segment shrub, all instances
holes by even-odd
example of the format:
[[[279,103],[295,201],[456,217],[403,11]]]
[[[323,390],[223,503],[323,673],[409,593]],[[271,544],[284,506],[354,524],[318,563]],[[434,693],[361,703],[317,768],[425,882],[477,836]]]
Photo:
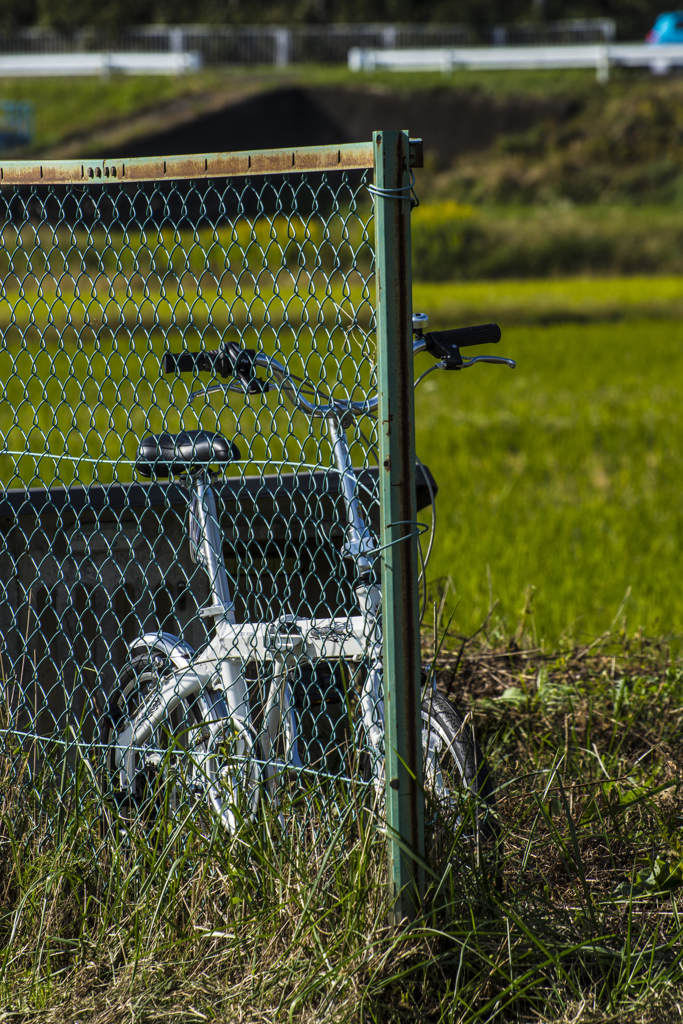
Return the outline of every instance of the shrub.
[[[580,274],[680,273],[683,269],[683,212],[662,209],[652,210],[612,207],[519,209],[515,211],[471,207],[445,202],[419,208],[413,217],[413,275],[416,280],[435,281],[454,279],[547,277]]]
[[[412,254],[413,274],[417,279],[430,280],[441,280],[450,278],[462,269],[466,254],[472,250],[480,233],[479,221],[472,207],[450,201],[442,203],[420,206],[413,215],[412,232]]]

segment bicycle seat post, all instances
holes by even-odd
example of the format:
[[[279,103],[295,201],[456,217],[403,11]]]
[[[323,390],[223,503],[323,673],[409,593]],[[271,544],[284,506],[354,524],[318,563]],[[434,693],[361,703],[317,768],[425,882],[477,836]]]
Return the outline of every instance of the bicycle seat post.
[[[222,550],[222,537],[218,522],[214,490],[211,484],[211,475],[209,470],[202,470],[191,475],[191,488],[192,498],[190,514],[195,520],[197,533],[197,555],[201,560],[209,578],[212,605],[217,609],[223,609],[229,622],[235,623],[234,604],[231,595]],[[192,523],[190,529],[192,533]]]
[[[373,537],[363,518],[358,497],[358,480],[352,464],[346,433],[344,418],[335,413],[328,416],[328,426],[333,453],[340,477],[339,487],[346,508],[348,531],[346,540],[342,550],[343,556],[353,559],[358,577],[365,578],[372,572],[372,562],[368,556],[374,549]]]

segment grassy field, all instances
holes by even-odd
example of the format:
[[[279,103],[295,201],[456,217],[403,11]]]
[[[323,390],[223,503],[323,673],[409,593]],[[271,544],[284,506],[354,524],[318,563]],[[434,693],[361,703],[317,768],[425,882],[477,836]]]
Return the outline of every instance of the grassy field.
[[[551,278],[593,274],[601,277],[632,275],[679,275],[683,269],[681,238],[683,231],[683,212],[679,206],[652,205],[636,207],[623,204],[554,205],[531,208],[522,206],[469,206],[448,201],[422,205],[414,213],[412,221],[413,276],[420,281],[485,281],[495,279]]]
[[[123,146],[127,140],[158,131],[161,126],[202,113],[223,102],[261,90],[283,87],[346,87],[408,94],[441,92],[445,90],[473,92],[504,100],[512,96],[549,97],[573,100],[581,109],[592,101],[599,106],[606,96],[615,99],[652,90],[651,77],[639,71],[615,70],[608,88],[597,86],[593,70],[498,72],[398,73],[382,72],[354,74],[345,67],[295,65],[285,69],[266,67],[204,69],[198,73],[181,76],[133,76],[19,79],[3,79],[0,83],[0,99],[32,101],[36,114],[36,136],[34,142],[15,154],[19,157],[61,155],[85,156],[108,145]],[[665,83],[664,92],[673,91]]]
[[[683,666],[678,655],[683,606],[677,585],[681,577],[683,336],[677,279],[417,285],[414,300],[440,327],[496,317],[505,331],[499,351],[518,360],[518,370],[483,365],[461,374],[431,374],[417,397],[417,449],[436,475],[438,526],[423,639],[425,660],[434,659],[438,685],[468,711],[498,782],[498,836],[478,847],[430,816],[425,911],[405,933],[386,930],[385,850],[380,820],[359,812],[357,793],[347,793],[301,831],[285,831],[269,808],[231,838],[202,818],[152,821],[115,843],[100,834],[101,799],[90,762],[52,746],[43,774],[31,777],[32,753],[5,736],[0,761],[0,1016],[22,1023],[84,1024],[290,1021],[371,1024],[471,1024],[488,1021],[655,1024],[679,1020],[683,953],[680,749],[683,738]],[[7,291],[16,312],[8,319],[3,417],[23,393],[28,417],[42,393],[34,442],[45,432],[56,454],[106,442],[113,455],[123,432],[130,451],[141,428],[160,425],[169,405],[176,422],[187,391],[159,380],[158,360],[172,307],[136,327],[141,297],[66,298],[54,316],[70,311],[72,336],[62,342],[42,314],[30,322],[31,293],[21,302]],[[257,402],[249,412],[209,410],[204,425],[255,432]],[[178,324],[187,330],[192,296],[187,291]],[[275,459],[297,438],[283,431]],[[436,602],[438,652],[435,656],[431,601]],[[345,352],[342,334],[332,336],[333,353]],[[278,431],[264,410],[262,430]],[[205,330],[204,310],[192,330]],[[100,330],[109,311],[111,334]],[[86,333],[86,311],[97,329]]]
[[[675,77],[666,82],[648,79],[635,82],[632,87],[586,93],[569,105],[565,116],[539,123],[524,134],[500,136],[487,151],[463,156],[439,181],[450,198],[485,204],[556,204],[561,201],[578,204],[603,203],[638,204],[660,202],[679,206],[681,197],[680,165],[678,160],[681,84]]]
[[[554,324],[586,324],[590,323],[643,320],[677,320],[683,313],[683,281],[679,276],[588,277],[576,278],[450,282],[431,283],[416,281],[413,287],[414,310],[428,311],[432,325],[444,328],[457,324],[496,321],[506,329],[512,326],[544,326]]]
[[[209,75],[181,77],[167,76],[133,76],[106,78],[99,77],[42,79],[4,79],[0,86],[0,98],[4,100],[29,100],[35,106],[36,132],[34,143],[18,152],[17,157],[22,158],[44,153],[76,136],[82,137],[107,125],[133,117],[152,107],[180,98],[190,98],[216,86],[216,77]]]
[[[454,619],[465,632],[476,628],[486,615],[492,595],[511,633],[528,589],[532,587],[536,639],[552,646],[560,639],[598,635],[612,623],[628,593],[622,612],[630,624],[660,635],[683,633],[683,600],[679,583],[683,570],[680,540],[683,529],[683,421],[680,413],[683,390],[683,326],[678,321],[631,321],[623,323],[510,327],[498,349],[519,362],[516,371],[483,365],[459,375],[433,374],[420,386],[417,402],[417,449],[429,464],[441,488],[437,504],[439,522],[429,576],[452,579],[459,598]]]

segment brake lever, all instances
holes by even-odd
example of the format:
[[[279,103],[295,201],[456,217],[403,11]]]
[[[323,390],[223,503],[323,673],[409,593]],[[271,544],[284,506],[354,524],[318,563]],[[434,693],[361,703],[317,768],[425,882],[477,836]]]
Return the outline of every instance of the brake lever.
[[[463,361],[462,364],[461,369],[467,368],[479,362],[495,364],[503,364],[512,369],[516,368],[516,363],[514,360],[497,356],[487,356],[475,356]]]

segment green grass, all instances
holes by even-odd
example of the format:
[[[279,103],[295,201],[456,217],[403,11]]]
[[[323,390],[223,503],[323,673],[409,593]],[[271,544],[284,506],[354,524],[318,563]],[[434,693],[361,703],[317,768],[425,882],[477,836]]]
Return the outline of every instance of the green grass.
[[[9,735],[0,733],[0,1009],[11,1021],[99,1024],[125,1020],[179,1024],[202,1020],[255,1021],[472,1024],[476,1021],[643,1022],[681,1019],[677,1003],[683,972],[680,752],[683,735],[683,667],[675,654],[683,616],[681,577],[683,327],[677,319],[637,320],[646,302],[678,310],[676,279],[419,285],[414,304],[432,312],[434,327],[458,324],[475,311],[501,320],[506,335],[498,350],[519,360],[517,371],[483,365],[461,374],[432,374],[417,392],[417,449],[439,481],[437,538],[432,560],[423,656],[432,658],[432,599],[443,644],[436,658],[437,682],[467,710],[497,777],[500,831],[497,841],[478,848],[430,816],[425,911],[405,933],[386,931],[385,849],[380,820],[360,811],[355,792],[321,805],[303,830],[285,830],[269,808],[232,838],[203,817],[150,821],[117,843],[100,835],[101,798],[89,758],[52,746],[43,765]],[[69,311],[74,324],[62,337],[46,323],[45,308],[27,286],[25,303],[8,290],[16,319],[6,329],[3,418],[25,397],[21,415],[31,422],[39,396],[35,445],[45,430],[56,454],[99,448],[103,435],[112,453],[146,426],[177,425],[187,392],[181,381],[171,389],[157,375],[162,332],[170,330],[172,304],[183,330],[194,298],[189,287],[160,307],[160,324],[136,320],[141,298],[133,288],[128,312],[114,295],[66,295],[55,315]],[[244,411],[241,398],[232,410],[208,409],[202,425],[259,434],[276,438],[275,460],[297,439],[255,402]],[[556,310],[583,310],[587,323],[529,324],[544,289]],[[344,339],[338,333],[326,358],[343,375]],[[593,322],[625,306],[630,319]],[[517,325],[508,327],[500,307],[516,310]],[[306,353],[315,335],[306,327],[300,342]],[[476,644],[462,642],[485,622]],[[204,309],[191,330],[206,330]],[[97,330],[87,331],[86,305]]]
[[[204,91],[217,85],[218,77],[211,72],[202,75],[182,77],[166,76],[130,76],[39,79],[3,79],[0,83],[0,100],[29,100],[35,105],[36,133],[34,143],[16,155],[24,158],[50,150],[74,136],[82,137],[113,122],[129,118],[158,104]]]
[[[432,326],[445,327],[461,324],[495,321],[506,331],[509,327],[523,325],[580,324],[648,319],[673,320],[683,315],[683,281],[679,276],[587,277],[581,278],[550,278],[519,280],[454,281],[435,283],[416,281],[413,286],[413,304],[416,311],[428,311]]]
[[[606,90],[574,92],[562,115],[536,122],[527,132],[500,135],[486,151],[465,154],[439,177],[439,189],[444,197],[483,204],[538,204],[556,206],[559,202],[621,204],[680,203],[683,184],[680,173],[681,83],[675,76],[665,80],[646,76],[611,84]]]
[[[448,90],[470,90],[500,98],[512,95],[529,94],[538,97],[552,95],[561,97],[590,95],[594,93],[604,94],[606,90],[597,85],[594,71],[574,69],[539,71],[532,70],[491,72],[456,69],[450,72],[398,72],[378,71],[355,73],[342,66],[301,66],[293,65],[285,72],[289,79],[307,85],[341,85],[356,88],[372,87],[413,93]],[[628,89],[635,80],[643,78],[642,73],[630,74],[618,70],[607,91]],[[263,69],[275,77],[283,73],[272,69]]]
[[[683,325],[677,321],[636,321],[611,324],[572,324],[506,329],[499,351],[518,360],[517,370],[483,365],[459,374],[433,373],[419,388],[417,402],[417,449],[433,471],[440,488],[436,541],[429,576],[452,579],[459,598],[454,620],[465,633],[476,628],[488,613],[490,588],[511,631],[528,588],[533,586],[536,639],[555,645],[560,637],[596,636],[610,626],[628,590],[624,613],[631,624],[658,634],[683,632],[683,554],[680,541],[683,531]],[[423,355],[418,368],[429,365]]]
[[[4,343],[0,356],[0,373],[5,381],[0,420],[4,443],[0,472],[4,486],[77,482],[131,480],[138,441],[146,432],[190,428],[220,429],[248,445],[246,472],[275,471],[282,462],[320,465],[319,419],[314,430],[301,414],[284,416],[282,396],[264,395],[226,403],[223,396],[188,408],[188,390],[200,385],[198,380],[162,376],[160,367],[163,350],[218,348],[223,341],[242,339],[245,345],[261,348],[324,386],[348,387],[359,401],[369,386],[374,344],[355,332],[347,339],[343,330],[354,320],[367,328],[372,306],[372,253],[367,229],[357,216],[344,222],[332,215],[325,221],[326,239],[320,222],[313,218],[305,226],[300,218],[261,218],[255,226],[243,219],[213,232],[131,232],[107,237],[92,231],[88,239],[60,229],[57,246],[52,232],[24,230],[19,240],[10,228],[6,234],[0,320]]]

